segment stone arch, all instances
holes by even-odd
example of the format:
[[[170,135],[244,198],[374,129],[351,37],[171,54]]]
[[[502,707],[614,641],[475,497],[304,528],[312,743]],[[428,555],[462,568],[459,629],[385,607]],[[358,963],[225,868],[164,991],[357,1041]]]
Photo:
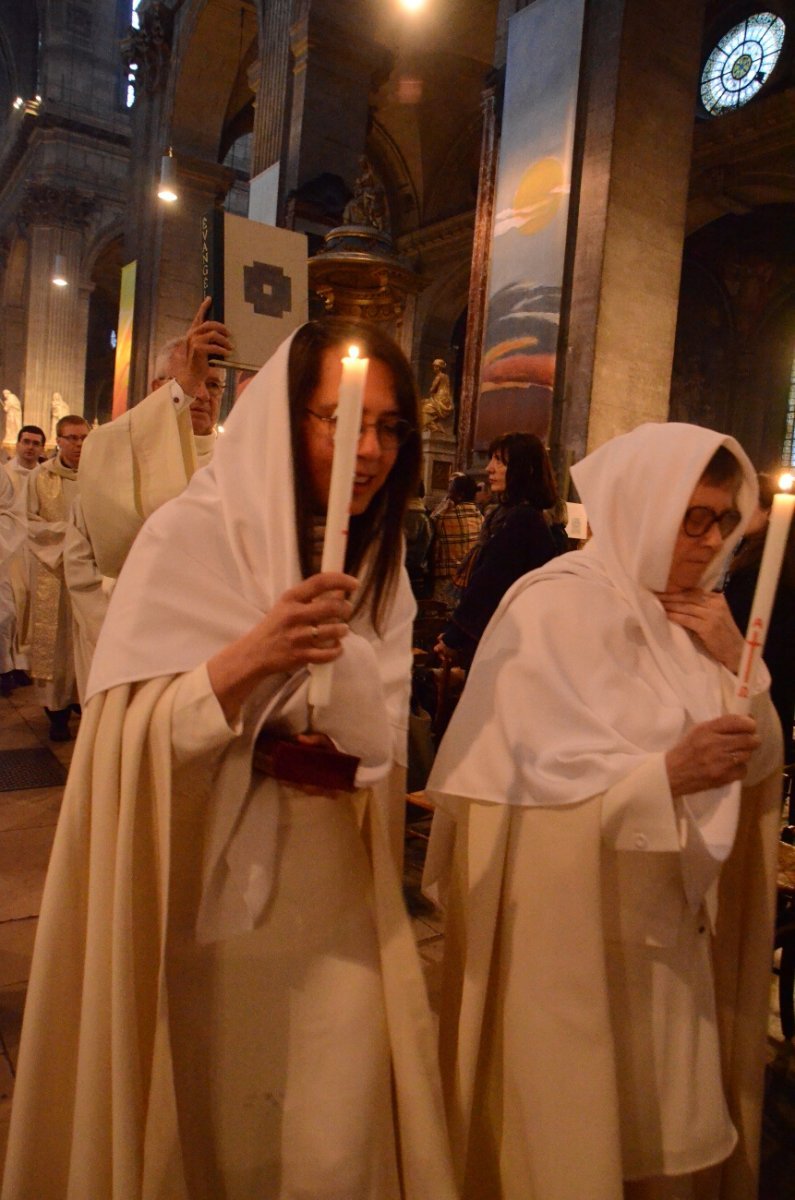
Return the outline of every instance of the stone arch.
[[[391,233],[396,237],[417,227],[420,215],[418,191],[405,157],[393,135],[374,117],[367,143],[367,155],[377,176],[385,188],[388,209],[391,221]]]
[[[246,70],[256,55],[258,44],[257,13],[249,4],[231,5],[220,0],[194,0],[181,16],[172,52],[176,68],[170,80],[170,136],[175,152],[213,163],[219,162],[226,127],[251,100],[251,89],[247,87]]]

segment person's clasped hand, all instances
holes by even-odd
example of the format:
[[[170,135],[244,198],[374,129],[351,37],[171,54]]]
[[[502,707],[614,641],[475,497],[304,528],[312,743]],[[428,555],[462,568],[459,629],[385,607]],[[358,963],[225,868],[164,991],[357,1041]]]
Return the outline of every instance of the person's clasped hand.
[[[744,643],[744,639],[734,621],[724,595],[699,589],[690,589],[682,591],[658,593],[658,597],[670,620],[696,635],[709,653],[735,675],[738,671]]]

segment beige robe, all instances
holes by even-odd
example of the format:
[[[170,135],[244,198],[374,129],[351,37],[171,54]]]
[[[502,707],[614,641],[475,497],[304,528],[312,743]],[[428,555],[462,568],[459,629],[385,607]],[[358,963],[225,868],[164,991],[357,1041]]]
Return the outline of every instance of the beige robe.
[[[616,1047],[628,1015],[608,976],[621,953],[637,965],[645,953],[629,930],[622,947],[616,935],[611,857],[603,838],[616,799],[608,794],[567,807],[529,807],[461,802],[453,828],[443,816],[431,841],[427,877],[444,876],[450,836],[454,837],[453,867],[450,875],[441,1024],[441,1062],[454,1154],[465,1200],[620,1200],[623,1192],[621,1089],[637,1082],[621,1077]],[[735,846],[721,873],[717,923],[711,943],[725,1097],[739,1141],[726,1162],[694,1177],[698,1200],[754,1200],[756,1193],[780,798],[778,771],[745,791]],[[708,1109],[693,1116],[720,1131],[720,1097],[712,1080],[682,1080],[686,1093],[691,1083]],[[661,854],[637,864],[639,890]],[[666,900],[647,891],[647,918]],[[708,938],[708,916],[702,911],[697,928]],[[645,1138],[664,1137],[664,1132],[646,1129]],[[654,1048],[651,1036],[647,1048],[650,1073]],[[690,1038],[689,1015],[679,1033]],[[666,913],[657,929],[664,932]]]
[[[16,606],[10,576],[11,562],[25,539],[26,523],[22,499],[18,496],[9,479],[0,473],[0,672],[5,673],[14,669],[13,648],[16,624]]]
[[[433,1025],[380,809],[360,792],[361,841],[348,797],[316,797],[283,795],[283,840],[296,842],[295,855],[286,847],[263,929],[200,948],[191,937],[196,903],[196,858],[202,838],[203,796],[213,769],[198,758],[190,769],[175,764],[171,741],[176,727],[191,728],[178,709],[185,676],[114,687],[92,698],[85,710],[48,874],[28,995],[2,1195],[4,1200],[183,1200],[223,1194],[211,1189],[218,1170],[231,1197],[334,1196],[335,1164],[365,1151],[360,1124],[345,1134],[355,1145],[334,1142],[345,1128],[346,1086],[316,1091],[332,1056],[358,1090],[358,1054],[369,1064],[378,1059],[359,1044],[363,1036],[383,1036],[392,1080],[382,1077],[371,1119],[377,1153],[369,1182],[343,1200],[454,1200],[439,1085],[434,1073]],[[259,1150],[246,1125],[270,1105],[285,1123],[306,1094],[318,1097],[286,1149],[300,1153],[285,1165],[285,1188],[309,1177],[310,1191],[287,1190],[253,1170]],[[334,855],[344,845],[339,885],[328,894],[305,892],[307,926],[295,925],[297,960],[283,933],[300,915],[289,895],[306,888],[313,855]],[[343,1015],[345,996],[371,998],[334,1047],[321,1035],[322,1056],[312,1055],[313,1039],[334,1007]],[[290,1014],[268,1008],[292,973],[296,971]],[[251,981],[262,968],[261,1006],[250,1001]],[[314,1163],[299,1151],[313,1145],[313,1133],[323,1150]],[[216,1116],[213,1146],[204,1139],[209,1108]],[[234,733],[218,724],[217,737],[221,754]],[[251,1062],[262,1069],[259,1089]],[[228,751],[240,754],[240,739]]]
[[[189,409],[190,398],[171,380],[119,417],[95,430],[84,446],[81,459],[80,492],[83,515],[100,576],[117,577],[137,534],[147,517],[168,500],[181,493],[197,468],[209,461],[215,436],[194,440]]]
[[[74,637],[77,686],[81,701],[85,696],[91,663],[116,578],[144,521],[162,504],[182,492],[197,468],[209,464],[216,439],[215,434],[197,437],[192,432],[189,408],[190,398],[171,380],[121,416],[94,431],[83,447],[79,481],[80,493],[67,528],[64,549],[64,570],[74,617]]]
[[[32,562],[26,539],[13,555],[9,563],[9,578],[14,598],[16,620],[12,652],[15,668],[26,671],[29,665],[30,613]],[[11,481],[17,495],[23,494],[31,471],[19,465],[18,461],[15,457],[5,465],[4,469]]]
[[[77,496],[77,472],[64,466],[55,457],[31,471],[27,487],[29,548],[34,560],[32,589],[30,672],[35,681],[37,702],[53,710],[61,710],[77,700],[71,606],[63,571],[63,550],[66,528],[72,504]]]

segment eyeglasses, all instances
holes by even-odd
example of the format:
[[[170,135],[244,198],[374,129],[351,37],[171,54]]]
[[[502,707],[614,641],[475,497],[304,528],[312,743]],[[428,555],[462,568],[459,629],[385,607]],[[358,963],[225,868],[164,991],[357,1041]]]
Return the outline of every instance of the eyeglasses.
[[[713,525],[717,525],[722,539],[726,538],[736,529],[742,518],[741,513],[735,509],[729,509],[717,514],[712,508],[704,506],[695,506],[688,509],[684,516],[682,528],[687,537],[696,538],[703,536],[711,529]]]
[[[363,436],[367,429],[374,428],[380,447],[384,450],[391,450],[396,449],[404,445],[415,431],[415,427],[408,421],[402,418],[385,417],[369,424],[363,424],[360,430],[360,436]],[[334,439],[337,423],[336,415],[326,416],[306,407],[304,411],[324,424],[332,440]]]
[[[58,435],[58,440],[66,441],[74,445],[83,443],[89,435],[87,434],[83,435]]]

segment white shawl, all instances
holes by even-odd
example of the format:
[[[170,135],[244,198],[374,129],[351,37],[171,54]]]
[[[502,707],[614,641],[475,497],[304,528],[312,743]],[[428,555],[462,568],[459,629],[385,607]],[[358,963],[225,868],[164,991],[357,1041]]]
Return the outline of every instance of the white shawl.
[[[290,338],[261,369],[227,420],[211,464],[193,475],[185,491],[152,514],[136,540],[114,590],[96,650],[87,689],[88,699],[117,685],[189,672],[258,623],[281,595],[301,580],[296,533],[287,380]],[[250,790],[252,741],[264,723],[289,733],[308,728],[307,670],[270,676],[258,686],[243,709],[243,736],[224,755],[212,783],[204,896],[198,933],[207,941],[256,924],[267,903],[273,879],[278,811],[276,784]],[[405,766],[411,631],[414,603],[404,570],[379,637],[365,612],[356,615],[335,666],[331,705],[317,713],[314,728],[329,735],[340,749],[361,758],[356,784],[366,788],[387,776],[393,758]]]
[[[693,724],[719,716],[723,710],[722,683],[728,674],[680,627],[669,621],[655,593],[666,587],[675,542],[687,502],[715,450],[723,444],[738,458],[744,475],[736,502],[744,518],[706,570],[701,586],[711,587],[740,537],[756,503],[756,477],[750,462],[736,440],[698,426],[648,423],[608,442],[572,470],[594,534],[583,552],[566,554],[520,579],[506,595],[483,636],[461,701],[439,752],[427,789],[444,808],[446,796],[528,806],[573,804],[600,793],[621,780],[650,755],[668,751]],[[734,786],[687,798],[686,810],[696,823],[713,859],[724,860],[733,841],[740,787]]]

